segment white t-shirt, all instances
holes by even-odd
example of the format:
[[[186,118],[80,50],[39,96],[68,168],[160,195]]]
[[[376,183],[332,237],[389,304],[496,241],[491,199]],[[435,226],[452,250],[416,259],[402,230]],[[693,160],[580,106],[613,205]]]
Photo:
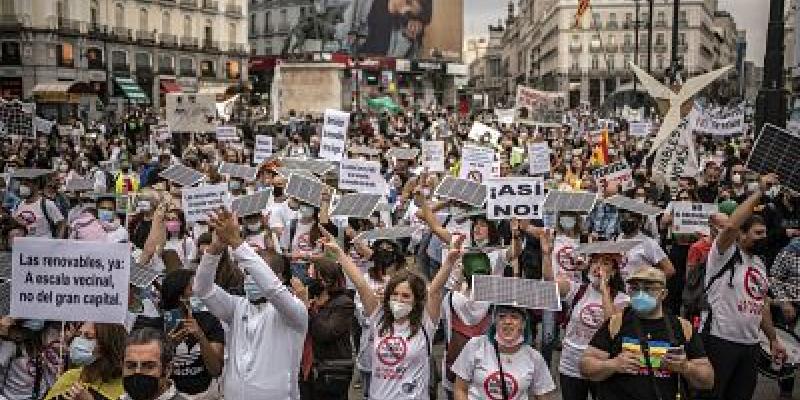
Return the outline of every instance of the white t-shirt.
[[[604,322],[605,318],[602,302],[602,293],[589,283],[584,293],[572,309],[565,333],[559,367],[559,372],[572,377],[583,379],[580,369],[580,361],[583,353],[594,335]],[[582,284],[576,283],[570,283],[570,289],[565,299],[569,305],[573,304]],[[629,296],[624,293],[618,293],[613,300],[615,306],[622,307],[629,302]]]
[[[485,334],[471,339],[465,346],[461,353],[455,361],[452,368],[454,373],[462,379],[469,383],[468,396],[470,400],[503,400],[498,361],[494,346]],[[555,385],[546,363],[540,354],[529,345],[523,345],[513,354],[499,354],[503,364],[503,373],[502,380],[507,388],[508,400],[526,400],[532,395],[543,395],[555,390]]]
[[[582,282],[582,275],[575,260],[574,250],[579,244],[578,240],[565,235],[557,235],[554,239],[553,246],[553,250],[551,254],[551,261],[552,265],[557,267],[557,276],[566,278],[572,282]]]
[[[732,272],[726,272],[709,287],[708,294],[708,301],[713,313],[710,333],[714,336],[740,344],[754,344],[759,342],[759,333],[765,299],[769,286],[766,270],[763,262],[758,256],[748,255],[740,251],[743,262],[736,262]],[[708,285],[711,277],[719,272],[734,254],[738,244],[731,245],[724,254],[720,254],[715,240],[708,255],[704,285]],[[733,288],[729,287],[730,273],[733,273]],[[707,313],[703,314],[703,326],[706,322]]]
[[[292,220],[296,218],[297,212],[289,207],[286,200],[278,203],[274,203],[270,208],[269,224],[271,229],[279,228],[283,229],[280,239],[280,245],[282,249],[289,249],[289,229]]]
[[[658,263],[667,258],[667,256],[657,241],[654,239],[639,232],[637,235],[629,239],[619,239],[619,241],[626,240],[636,240],[641,242],[626,253],[622,261],[620,269],[623,282],[627,277],[643,267],[648,266],[654,266]]]
[[[13,217],[22,223],[25,224],[28,232],[27,237],[52,237],[52,233],[46,217],[42,212],[41,197],[32,203],[25,202],[21,202],[14,212]],[[48,199],[44,199],[45,209],[53,224],[57,224],[65,219],[54,202]]]
[[[411,329],[408,323],[401,325],[395,324],[392,331],[381,334],[380,327],[383,314],[382,308],[378,308],[369,319],[369,328],[372,332],[373,344],[371,349],[372,357],[372,372],[369,396],[370,400],[429,400],[429,391],[430,367],[428,356],[430,349],[426,348],[428,342],[433,340],[435,326],[429,315],[425,313],[422,319],[423,323],[415,336],[411,337]],[[427,340],[422,328],[427,332]]]
[[[444,316],[446,330],[445,333],[448,342],[450,340],[452,315],[450,307],[450,300],[452,296],[452,307],[459,319],[467,325],[476,325],[482,321],[488,313],[490,308],[491,303],[480,301],[474,301],[457,289],[449,292],[443,299],[441,307],[441,315]],[[445,354],[442,358],[442,376],[446,378],[446,368],[447,350],[445,345]],[[452,383],[443,378],[442,383],[445,389],[452,390]]]

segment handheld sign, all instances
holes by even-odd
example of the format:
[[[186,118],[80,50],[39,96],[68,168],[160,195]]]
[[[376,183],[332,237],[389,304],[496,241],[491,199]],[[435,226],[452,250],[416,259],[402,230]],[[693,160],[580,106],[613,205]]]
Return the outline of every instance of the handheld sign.
[[[239,140],[236,127],[234,126],[217,126],[215,129],[217,141],[237,141]]]
[[[544,182],[543,177],[513,177],[511,178],[493,178],[486,181],[488,194],[487,199],[487,217],[494,220],[515,218],[520,219],[541,219],[541,206],[545,199]]]
[[[422,141],[421,158],[423,168],[427,168],[429,172],[445,172],[445,146],[444,141]]]
[[[273,139],[271,136],[263,135],[256,135],[253,156],[253,164],[259,165],[272,156],[273,150]]]
[[[550,161],[550,150],[547,142],[535,142],[528,145],[529,169],[529,175],[537,175],[550,173],[551,164]]]
[[[339,161],[343,159],[345,155],[346,138],[350,115],[350,113],[329,109],[324,113],[324,122],[320,144],[320,158],[335,161]]]
[[[340,164],[338,189],[343,190],[353,190],[360,193],[383,194],[387,191],[387,186],[385,181],[380,172],[380,163],[376,161],[355,160],[343,159]]]
[[[592,171],[592,174],[598,187],[603,188],[616,183],[619,183],[622,189],[626,191],[631,189],[634,187],[634,183],[631,169],[626,162],[617,162],[612,164],[600,167]]]
[[[131,259],[131,249],[129,244],[25,237],[15,239],[12,254],[12,275],[10,315],[15,318],[72,321],[86,321],[108,323],[124,323],[128,309],[128,294]]]
[[[686,202],[672,202],[673,222],[673,229],[675,233],[684,233],[688,234],[701,233],[705,235],[710,235],[709,218],[713,213],[718,212],[718,206],[715,204]]]
[[[183,188],[181,192],[182,196],[182,206],[187,224],[191,224],[200,221],[206,221],[210,212],[225,206],[228,196],[228,188],[226,184],[220,184],[216,185],[210,185],[193,188]]]

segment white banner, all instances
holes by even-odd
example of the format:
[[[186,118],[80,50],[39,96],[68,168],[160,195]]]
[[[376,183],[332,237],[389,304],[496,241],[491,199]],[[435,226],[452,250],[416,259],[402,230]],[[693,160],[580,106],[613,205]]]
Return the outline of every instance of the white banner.
[[[255,140],[253,156],[253,164],[259,165],[267,159],[272,156],[273,152],[273,137],[265,135],[256,135]]]
[[[181,189],[182,199],[182,207],[187,225],[200,221],[204,221],[208,220],[208,213],[226,205],[228,201],[228,185],[224,183],[223,184],[211,185],[197,187],[185,188]]]
[[[654,172],[662,174],[672,189],[676,189],[680,178],[686,176],[695,176],[698,171],[697,159],[694,146],[694,140],[688,128],[688,120],[684,119],[675,130],[672,131],[657,151],[652,168]]]
[[[629,134],[632,136],[642,137],[646,137],[650,136],[653,130],[652,127],[652,123],[648,122],[629,122]]]
[[[67,321],[84,321],[108,323],[124,323],[127,313],[131,255],[130,243],[116,243],[22,237],[15,239],[12,251],[12,273],[10,315],[15,318]]]
[[[499,123],[508,125],[512,125],[514,123],[515,115],[516,110],[512,108],[510,109],[503,109],[495,108],[494,111],[495,114]]]
[[[547,142],[535,142],[528,145],[529,175],[537,175],[550,173],[551,169],[550,154],[550,150]]]
[[[695,107],[690,116],[690,122],[692,129],[695,134],[719,136],[723,137],[743,135],[746,129],[744,114],[744,106],[738,107],[719,107],[711,109],[701,110]]]
[[[217,141],[238,141],[239,139],[236,126],[217,126],[215,129]]]
[[[501,132],[484,124],[478,121],[474,122],[468,135],[469,138],[477,142],[481,142],[483,140],[496,146],[501,136]]]
[[[471,179],[480,182],[487,178],[499,175],[499,165],[497,164],[494,150],[484,147],[467,144],[463,146],[461,162],[459,173],[459,178],[464,179]]]
[[[634,183],[631,169],[626,162],[618,162],[608,165],[599,167],[592,171],[592,174],[598,188],[604,188],[610,184],[619,183],[622,190],[629,190],[634,187]]]
[[[165,122],[177,132],[188,132],[207,133],[214,132],[216,123],[213,119],[217,116],[216,105],[216,94],[183,93],[167,93],[165,96]]]
[[[684,202],[671,202],[673,221],[673,231],[676,233],[685,233],[690,234],[701,233],[705,235],[710,235],[709,220],[710,216],[718,211],[718,207],[716,204]]]
[[[350,113],[330,109],[326,109],[324,117],[324,122],[320,144],[320,148],[319,157],[331,161],[341,161],[345,156],[345,144],[350,117]]]
[[[510,178],[490,178],[485,181],[487,188],[487,218],[494,220],[517,218],[518,219],[541,219],[541,207],[545,199],[544,177],[512,177]]]
[[[379,194],[385,194],[387,190],[387,185],[380,171],[381,167],[379,162],[375,161],[371,161],[342,159],[340,163],[339,178],[338,188],[342,190],[353,190],[360,193]]]
[[[566,98],[565,93],[540,91],[521,85],[517,86],[515,101],[515,108],[519,113],[519,118],[542,123],[549,122],[560,124],[563,119],[563,114],[566,107]]]
[[[445,172],[445,145],[444,141],[423,141],[421,147],[421,163],[423,168],[427,168],[428,172]]]

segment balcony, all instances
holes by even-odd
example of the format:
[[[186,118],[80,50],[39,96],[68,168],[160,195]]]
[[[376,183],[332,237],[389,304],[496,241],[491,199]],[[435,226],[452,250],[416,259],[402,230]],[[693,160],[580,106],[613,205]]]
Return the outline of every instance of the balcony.
[[[90,38],[99,39],[103,38],[107,35],[108,31],[108,27],[105,25],[94,23],[88,24],[87,32]]]
[[[176,35],[172,34],[161,33],[160,35],[159,33],[159,42],[163,47],[172,48],[177,47],[177,39]]]
[[[622,47],[622,52],[626,53],[630,53],[634,52],[634,50],[635,46],[633,44],[629,43],[625,43]]]
[[[181,7],[192,8],[198,8],[198,1],[196,0],[179,0],[179,4]]]
[[[154,74],[153,73],[153,69],[151,65],[136,65],[136,74],[139,75],[145,75],[145,76]]]
[[[570,43],[569,46],[569,52],[572,53],[580,53],[582,50],[582,44],[580,43]]]
[[[598,43],[594,43],[590,45],[590,52],[593,53],[600,53],[604,51],[604,47],[600,44]]]
[[[607,29],[617,29],[618,27],[618,23],[615,21],[609,21],[607,24]]]
[[[175,70],[173,67],[169,66],[161,66],[158,71],[160,75],[169,75],[174,76],[175,74]]]
[[[208,0],[202,0],[202,9],[204,10],[211,11],[215,11],[213,12],[219,11],[219,8],[218,1]]]
[[[201,70],[200,77],[205,78],[216,78],[217,76],[214,70]]]
[[[0,31],[5,32],[12,32],[19,31],[23,26],[22,22],[14,15],[0,15]]]
[[[220,44],[218,41],[208,40],[203,40],[202,45],[202,49],[208,51],[220,51]]]
[[[246,55],[247,54],[246,45],[232,42],[228,42],[226,48],[228,53],[235,55],[238,54],[242,55]]]
[[[226,4],[225,9],[225,13],[229,16],[238,18],[242,17],[242,8],[240,5],[232,4]]]
[[[189,37],[181,37],[181,39],[180,44],[182,48],[197,48],[198,46],[198,40],[197,38]]]
[[[106,70],[106,64],[103,62],[99,60],[95,61],[89,61],[87,64],[87,68],[90,70]]]
[[[59,34],[66,35],[80,35],[80,21],[71,19],[59,18],[57,22],[58,22],[58,26],[57,30]]]
[[[176,4],[176,0],[160,0],[160,2],[162,5],[173,6]]]
[[[667,51],[667,45],[663,43],[658,44],[658,42],[654,47],[654,51],[658,53],[666,53]]]
[[[680,20],[679,23],[679,27],[682,28],[688,28],[689,26],[688,20]]]
[[[609,44],[605,44],[605,48],[606,52],[612,53],[616,53],[619,49],[619,46],[616,44],[611,43]]]
[[[658,20],[654,22],[654,27],[659,28],[665,28],[667,25],[665,20]]]
[[[288,33],[290,30],[290,25],[287,23],[282,23],[277,25],[275,33]]]
[[[133,42],[133,33],[132,29],[127,28],[123,27],[114,27],[112,31],[112,35],[115,40],[119,41],[123,41]]]
[[[130,72],[130,66],[126,63],[113,63],[112,66],[112,71],[117,72]]]
[[[156,39],[156,35],[155,31],[146,31],[138,30],[136,36],[138,42],[144,44],[154,44]]]
[[[181,77],[196,77],[196,71],[193,69],[187,69],[183,68],[179,70],[179,74],[177,74]]]

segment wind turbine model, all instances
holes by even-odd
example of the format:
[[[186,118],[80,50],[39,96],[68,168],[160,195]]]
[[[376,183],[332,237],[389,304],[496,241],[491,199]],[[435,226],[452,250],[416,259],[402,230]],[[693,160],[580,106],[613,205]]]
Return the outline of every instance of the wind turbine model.
[[[683,85],[675,85],[671,88],[663,84],[631,62],[630,65],[641,82],[650,95],[654,98],[668,101],[669,107],[664,119],[649,151],[648,156],[652,155],[661,145],[673,130],[677,128],[683,118],[691,111],[691,107],[684,107],[692,98],[696,94],[715,80],[729,71],[734,66],[730,65],[705,74],[688,79]]]

